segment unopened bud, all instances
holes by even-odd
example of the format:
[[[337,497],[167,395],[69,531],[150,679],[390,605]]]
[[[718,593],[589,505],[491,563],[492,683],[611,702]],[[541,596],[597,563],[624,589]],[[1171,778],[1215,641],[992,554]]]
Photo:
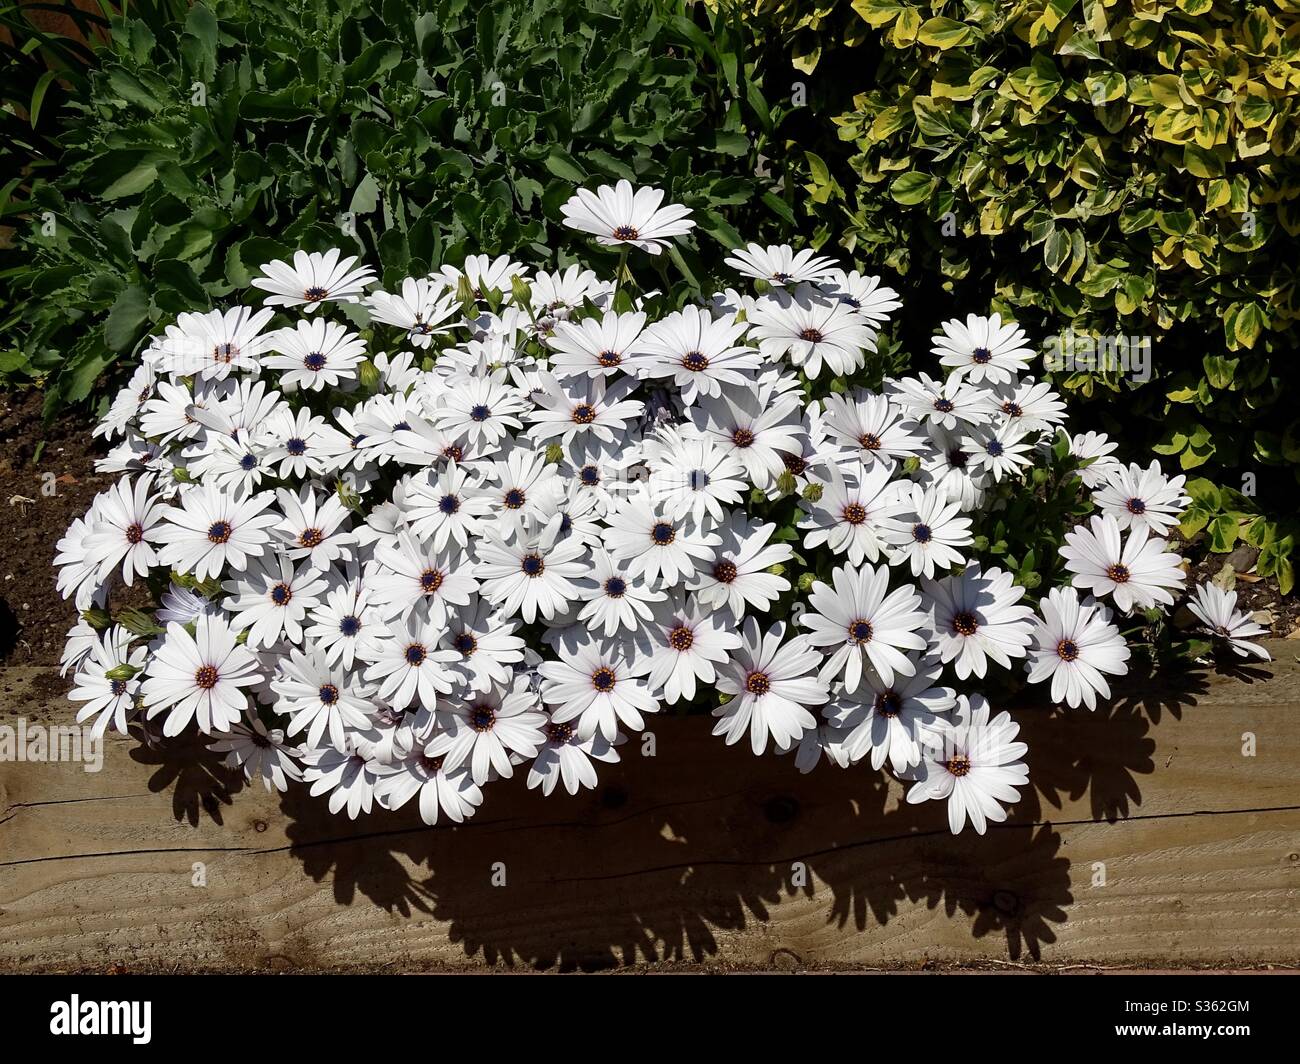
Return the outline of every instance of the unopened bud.
[[[822,484],[811,482],[805,486],[802,492],[802,497],[811,502],[817,502],[822,498],[824,489]]]
[[[558,464],[563,459],[564,453],[563,446],[557,443],[552,443],[547,446],[545,454],[547,463]]]
[[[792,493],[796,490],[797,484],[794,476],[789,470],[785,470],[779,476],[777,482],[777,487],[779,492],[784,495]]]
[[[103,609],[95,607],[82,611],[81,617],[97,630],[102,630],[106,629],[111,625],[112,621],[111,617],[107,611]]]
[[[105,677],[111,681],[124,681],[132,679],[140,670],[138,667],[124,663],[105,671]]]
[[[379,370],[372,360],[367,359],[359,366],[359,378],[362,388],[368,391],[372,391],[378,387],[381,379]]]

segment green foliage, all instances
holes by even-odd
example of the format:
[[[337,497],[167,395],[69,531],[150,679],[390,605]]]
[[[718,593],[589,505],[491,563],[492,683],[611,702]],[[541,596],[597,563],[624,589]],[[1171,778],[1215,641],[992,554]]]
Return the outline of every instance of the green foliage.
[[[786,205],[755,172],[766,134],[782,114],[768,110],[737,31],[725,22],[703,29],[679,5],[658,0],[471,3],[467,0],[207,0],[174,17],[162,10],[113,21],[110,40],[62,114],[58,174],[29,182],[17,242],[0,277],[8,292],[0,376],[44,385],[47,412],[91,397],[103,372],[182,312],[218,305],[268,262],[295,248],[341,247],[379,264],[387,283],[468,254],[510,252],[557,265],[559,207],[575,185],[624,179],[656,185],[694,209],[699,228],[680,250],[689,277],[707,279],[742,228],[748,238],[772,236]]]
[[[1151,338],[1151,379],[1098,369],[1055,373],[1056,384],[1094,408],[1081,416],[1118,437],[1131,458],[1153,449],[1163,461],[1232,488],[1257,471],[1261,508],[1268,517],[1292,516],[1300,469],[1300,418],[1290,397],[1300,385],[1296,237],[1300,230],[1300,108],[1300,5],[1293,0],[1246,3],[1227,0],[855,0],[852,7],[869,32],[844,69],[859,71],[834,107],[833,128],[799,136],[806,206],[820,244],[852,247],[860,262],[899,273],[906,306],[948,304],[956,314],[990,305],[1043,339],[1068,325],[1076,336]],[[1293,526],[1260,519],[1253,500],[1214,509],[1201,528],[1216,551],[1250,528],[1262,552],[1260,568],[1288,581]],[[798,22],[789,10],[769,35]],[[817,14],[819,4],[794,5],[805,18]],[[818,74],[835,55],[823,49]]]

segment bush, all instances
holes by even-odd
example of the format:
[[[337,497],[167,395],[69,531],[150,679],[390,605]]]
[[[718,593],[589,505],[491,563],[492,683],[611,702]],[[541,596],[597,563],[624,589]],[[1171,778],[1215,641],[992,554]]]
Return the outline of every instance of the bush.
[[[27,198],[12,208],[28,215],[3,275],[11,305],[0,366],[4,379],[45,385],[47,413],[87,398],[103,372],[184,310],[212,306],[246,284],[258,265],[296,248],[341,247],[379,264],[383,281],[421,273],[445,259],[496,247],[553,263],[558,206],[577,182],[623,178],[660,187],[695,210],[702,235],[680,251],[690,276],[701,275],[736,239],[733,223],[760,239],[790,207],[758,187],[756,159],[773,120],[741,57],[740,37],[723,23],[705,34],[677,4],[651,1],[472,4],[467,0],[219,1],[175,17],[155,6],[148,17],[116,20],[100,63],[65,109],[56,177],[32,180]]]
[[[1077,337],[1151,337],[1153,372],[1145,383],[1118,372],[1058,372],[1057,383],[1078,397],[1104,400],[1096,416],[1136,451],[1148,447],[1206,478],[1185,535],[1208,528],[1211,549],[1230,550],[1239,536],[1260,550],[1259,572],[1276,574],[1289,589],[1290,528],[1260,518],[1245,473],[1273,479],[1259,491],[1272,515],[1290,513],[1300,467],[1300,419],[1286,398],[1300,383],[1294,359],[1298,307],[1293,241],[1300,229],[1295,157],[1300,131],[1293,95],[1300,84],[1300,20],[1289,2],[1249,6],[1222,0],[963,2],[902,3],[897,0],[856,0],[853,7],[870,28],[865,47],[852,53],[859,95],[813,142],[802,136],[804,189],[822,241],[855,247],[858,258],[903,274],[902,290],[971,305],[987,303],[1041,335],[1050,321],[1069,320]],[[775,12],[769,33],[787,34],[818,7],[807,3]]]

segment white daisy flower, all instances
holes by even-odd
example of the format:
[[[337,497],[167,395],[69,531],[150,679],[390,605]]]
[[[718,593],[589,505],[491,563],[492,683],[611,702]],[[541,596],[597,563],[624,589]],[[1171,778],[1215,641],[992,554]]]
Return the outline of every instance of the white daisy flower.
[[[1186,478],[1182,474],[1169,479],[1163,474],[1159,462],[1154,459],[1145,471],[1137,462],[1126,466],[1118,465],[1106,471],[1106,484],[1093,494],[1093,501],[1104,513],[1113,516],[1121,529],[1144,528],[1154,536],[1165,537],[1178,523],[1179,517],[1192,500],[1184,489]]]
[[[626,313],[607,312],[599,318],[589,317],[576,322],[558,321],[547,343],[551,351],[549,362],[553,373],[558,377],[608,377],[626,370],[626,365],[645,327],[646,315],[640,312]]]
[[[903,307],[895,289],[882,285],[880,276],[865,276],[855,270],[847,273],[840,269],[831,269],[820,284],[826,295],[837,300],[865,319],[874,327],[883,326],[893,311]]]
[[[743,249],[734,252],[725,258],[725,263],[742,275],[780,285],[804,282],[816,282],[828,280],[836,262],[828,257],[818,256],[812,249],[803,249],[796,253],[790,245],[772,245],[765,247],[751,242]]]
[[[270,530],[280,519],[280,515],[270,509],[273,498],[268,492],[238,500],[212,487],[200,484],[189,488],[181,495],[180,506],[167,508],[162,515],[171,523],[156,529],[155,538],[164,545],[158,555],[163,565],[201,580],[218,577],[228,564],[235,571],[244,571],[251,558],[257,558],[264,552],[271,540]]]
[[[536,407],[524,417],[532,423],[526,434],[541,444],[556,438],[574,456],[585,454],[592,439],[613,445],[627,430],[628,422],[638,417],[644,409],[642,401],[626,398],[638,385],[634,378],[625,377],[609,383],[602,377],[570,377],[561,381],[547,372],[539,375],[540,388],[531,394]]]
[[[512,536],[522,529],[546,522],[564,488],[556,466],[548,461],[544,450],[535,450],[519,446],[510,451],[504,459],[493,463],[485,491],[497,516],[498,531],[504,536]]]
[[[1035,352],[1025,344],[1028,338],[1015,322],[1003,323],[999,313],[988,317],[969,314],[963,324],[958,318],[942,323],[942,335],[935,335],[932,353],[940,357],[941,364],[953,368],[957,377],[977,383],[983,381],[996,385],[1012,382],[1032,361]]]
[[[520,615],[526,623],[532,623],[540,616],[549,621],[566,611],[570,603],[579,598],[579,591],[573,582],[587,573],[586,557],[589,550],[583,542],[573,539],[556,540],[556,529],[532,537],[519,536],[509,543],[490,531],[477,544],[478,559],[477,571],[482,580],[481,593],[507,616]]]
[[[304,651],[293,648],[287,657],[280,660],[271,687],[277,698],[272,708],[278,714],[290,717],[286,733],[291,736],[306,730],[308,747],[319,748],[327,734],[330,743],[338,749],[346,749],[346,728],[365,729],[370,725],[370,692],[356,675],[337,662],[331,663],[325,653],[317,647]]]
[[[144,668],[149,652],[148,647],[143,644],[131,651],[132,633],[123,627],[113,627],[98,637],[78,667],[74,679],[74,687],[67,697],[74,702],[83,703],[76,715],[76,724],[83,724],[92,717],[96,718],[90,734],[95,740],[101,739],[110,725],[120,733],[126,734],[128,717],[134,714],[141,685],[139,674]],[[130,677],[110,678],[110,672],[130,672]]]
[[[405,622],[390,623],[379,638],[366,648],[370,662],[363,676],[368,683],[378,684],[378,695],[397,711],[417,703],[425,707],[434,707],[438,694],[449,694],[456,688],[459,678],[454,670],[461,656],[456,650],[439,649],[444,626],[423,619],[417,613]]]
[[[169,623],[161,645],[148,656],[141,697],[150,719],[168,711],[162,734],[169,737],[179,734],[193,719],[204,734],[227,730],[242,718],[248,702],[247,689],[260,681],[256,657],[237,642],[235,631],[220,617],[203,615],[197,619],[193,637],[181,624]]]
[[[352,669],[357,658],[374,661],[375,648],[372,642],[383,629],[378,611],[370,604],[369,593],[358,581],[349,580],[328,591],[323,605],[319,605],[312,611],[310,627],[306,631],[306,640],[314,647],[324,652],[330,664],[341,664],[344,668]]]
[[[667,704],[695,698],[698,680],[702,685],[714,685],[716,678],[715,667],[729,659],[730,652],[740,647],[742,642],[728,615],[701,604],[698,600],[678,591],[656,610],[653,622],[648,626],[650,666],[648,676],[651,690],[660,691]]]
[[[1052,588],[1039,603],[1042,621],[1036,619],[1027,664],[1029,682],[1037,683],[1052,678],[1051,696],[1054,703],[1064,702],[1074,709],[1082,704],[1095,711],[1097,694],[1110,698],[1110,688],[1104,674],[1127,675],[1130,651],[1123,637],[1112,623],[1110,611],[1090,597],[1082,601],[1073,588]]]
[[[955,548],[972,545],[971,520],[961,515],[960,503],[950,501],[942,491],[912,483],[900,493],[899,500],[907,505],[897,519],[900,529],[888,533],[886,537],[892,548],[888,559],[891,565],[908,563],[913,576],[933,577],[936,569],[949,569],[965,563],[964,555]]]
[[[551,336],[560,324],[579,311],[588,300],[603,312],[607,309],[615,289],[613,283],[600,280],[592,270],[573,264],[561,272],[541,272],[531,282],[530,303],[536,317],[536,331],[543,336]]]
[[[791,583],[772,569],[782,570],[795,553],[789,543],[768,543],[777,526],[769,523],[752,523],[742,514],[733,511],[715,530],[720,540],[713,563],[699,569],[686,585],[701,604],[717,609],[726,607],[737,622],[742,620],[748,607],[765,614],[779,596],[790,589]]]
[[[1237,591],[1226,591],[1207,581],[1198,585],[1188,603],[1188,608],[1203,624],[1203,631],[1215,639],[1224,641],[1240,657],[1254,657],[1265,661],[1272,660],[1269,652],[1250,640],[1269,634],[1267,629],[1251,620],[1249,616],[1237,608]]]
[[[1027,429],[1013,421],[1008,421],[999,425],[976,428],[963,437],[962,450],[969,455],[970,467],[978,474],[985,473],[996,483],[1007,477],[1014,477],[1033,464],[1034,443],[1028,439]]]
[[[159,368],[178,376],[197,376],[206,380],[224,380],[234,371],[257,372],[261,355],[271,343],[272,335],[261,332],[275,313],[269,309],[255,311],[246,307],[236,307],[225,311],[215,310],[202,314],[181,314],[176,322],[180,332],[169,332],[166,339],[155,344],[155,356]]]
[[[422,821],[429,826],[437,825],[441,815],[455,823],[462,823],[473,815],[482,802],[482,791],[466,770],[448,772],[444,757],[432,757],[422,752],[412,754],[392,764],[374,764],[376,776],[375,796],[381,807],[391,811],[400,809],[415,797]]]
[[[465,606],[479,587],[475,564],[464,551],[450,546],[440,550],[420,542],[408,531],[401,531],[393,544],[381,543],[376,546],[371,570],[367,573],[366,584],[370,599],[386,618],[408,617],[418,606],[435,625],[444,625],[449,608]]]
[[[621,760],[615,747],[625,741],[621,733],[611,742],[598,733],[582,739],[573,723],[559,723],[552,719],[544,727],[546,740],[530,767],[527,782],[528,789],[540,789],[546,797],[553,793],[557,783],[562,782],[566,791],[572,796],[581,788],[595,788],[597,781],[596,769],[591,762],[615,763]]]
[[[946,497],[959,503],[963,511],[973,511],[983,504],[986,491],[992,483],[990,475],[972,461],[972,455],[961,440],[930,424],[929,428],[932,450],[930,455],[922,458],[921,467],[917,475],[917,482],[927,487],[933,486],[944,493]]]
[[[302,782],[302,772],[295,758],[302,755],[299,749],[285,745],[283,733],[278,729],[269,729],[255,716],[250,715],[233,724],[227,730],[214,733],[207,746],[215,753],[225,754],[224,763],[228,768],[240,769],[248,782],[260,780],[267,791],[287,792],[289,782]]]
[[[155,621],[164,625],[173,621],[184,625],[193,622],[201,615],[217,615],[221,613],[221,608],[204,596],[192,590],[179,586],[173,582],[161,596],[159,605],[154,615]]]
[[[1002,823],[1008,814],[1004,805],[1019,801],[1019,788],[1028,782],[1028,771],[1023,759],[1028,747],[1016,738],[1019,728],[1005,711],[990,720],[991,709],[983,694],[959,695],[949,726],[936,735],[936,742],[925,745],[925,757],[908,778],[915,778],[906,795],[910,805],[930,800],[946,801],[951,832],[958,835],[968,819],[977,833],[983,835],[989,822]]]
[[[248,630],[247,645],[252,649],[273,647],[283,637],[298,645],[303,639],[303,622],[308,610],[318,606],[328,587],[326,577],[308,564],[298,568],[285,556],[271,556],[254,562],[245,572],[221,584],[228,596],[223,605],[233,614],[232,623],[240,630]]]
[[[364,301],[375,321],[403,329],[410,344],[419,349],[428,349],[435,335],[450,332],[457,324],[448,320],[460,314],[461,308],[453,292],[448,292],[444,286],[424,278],[407,278],[403,281],[400,295],[381,291],[372,292]]]
[[[465,279],[472,295],[477,300],[484,300],[491,291],[498,293],[503,304],[512,301],[512,279],[528,280],[529,271],[524,265],[503,254],[494,258],[484,254],[467,256],[460,268],[450,265],[444,265],[429,277],[454,294],[458,290],[461,279]]]
[[[743,466],[738,460],[714,444],[709,437],[688,435],[671,428],[664,428],[646,442],[646,455],[651,471],[647,484],[652,503],[674,520],[689,516],[699,523],[710,517],[713,522],[722,521],[728,507],[741,503],[745,486]]]
[[[285,518],[273,528],[281,548],[292,561],[306,560],[311,569],[326,571],[335,563],[346,563],[354,560],[356,537],[344,526],[348,519],[348,511],[334,493],[322,500],[309,484],[303,486],[298,494],[283,488],[276,490],[276,499]]]
[[[633,636],[642,631],[654,618],[653,604],[665,601],[667,594],[650,588],[644,579],[630,574],[627,563],[618,564],[604,548],[596,548],[589,554],[587,573],[575,581],[578,595],[584,602],[577,619],[584,622],[590,631],[612,637],[622,630]]]
[[[503,379],[495,375],[458,379],[456,387],[443,395],[440,406],[430,411],[429,415],[434,424],[455,436],[462,437],[472,444],[483,442],[496,447],[508,433],[522,429],[520,417],[528,407],[515,389],[505,384]]]
[[[60,661],[60,675],[65,676],[71,671],[79,667],[96,648],[100,639],[100,633],[83,618],[79,618],[76,624],[68,631],[65,644]]]
[[[472,691],[486,691],[494,685],[504,686],[510,683],[514,668],[524,661],[526,641],[515,634],[520,627],[520,622],[507,616],[489,602],[479,599],[451,614],[440,645],[459,654],[458,667]]]
[[[704,532],[695,520],[688,518],[672,518],[652,503],[644,489],[626,499],[610,517],[606,546],[614,558],[628,563],[627,571],[632,577],[643,576],[652,587],[671,588],[689,579],[699,570],[711,566],[715,559],[715,549],[720,541],[718,535]]]
[[[486,517],[493,509],[492,498],[482,489],[480,479],[469,469],[451,460],[439,470],[428,469],[424,476],[413,481],[406,496],[405,516],[418,536],[440,550],[453,541],[462,548],[467,547],[471,538],[482,534]]]
[[[938,580],[922,579],[922,587],[930,609],[931,627],[938,654],[945,664],[953,661],[957,676],[963,680],[973,675],[983,679],[990,659],[1005,668],[1011,668],[1011,659],[1024,657],[1032,638],[1032,609],[1019,603],[1026,590],[1013,582],[1012,575],[996,567],[986,571],[973,562],[960,574]]]
[[[928,655],[915,664],[915,672],[910,675],[898,674],[888,683],[871,667],[864,670],[864,684],[851,693],[839,685],[832,686],[832,699],[822,711],[826,719],[847,733],[843,741],[848,758],[855,763],[869,756],[871,767],[877,771],[888,761],[893,771],[903,773],[915,768],[923,758],[923,744],[957,703],[955,690],[938,684],[944,665],[936,658]]]
[[[715,444],[742,464],[747,478],[758,489],[768,489],[785,469],[782,453],[798,452],[803,429],[795,414],[800,402],[799,397],[788,395],[764,397],[750,390],[729,389],[719,396],[703,399],[687,411],[697,432],[713,440]]]
[[[160,497],[153,494],[154,476],[144,474],[133,483],[126,476],[95,498],[92,510],[95,520],[83,543],[87,563],[98,567],[97,579],[102,583],[120,566],[124,582],[131,587],[136,576],[147,577],[151,568],[158,565],[157,544],[159,527],[167,507]]]
[[[370,814],[375,800],[376,786],[379,781],[378,766],[370,763],[360,753],[325,747],[308,751],[303,756],[303,779],[309,786],[309,794],[314,797],[329,794],[328,807],[332,815],[346,810],[348,818],[354,820],[362,813]]]
[[[352,256],[342,257],[338,248],[322,253],[295,252],[292,265],[280,260],[260,265],[264,275],[251,280],[252,286],[272,294],[265,300],[268,306],[302,307],[305,313],[311,313],[324,303],[330,301],[359,303],[365,287],[377,279],[369,266],[354,267],[358,257]]]
[[[1186,579],[1179,554],[1166,550],[1167,543],[1164,539],[1150,537],[1146,526],[1130,528],[1126,540],[1121,540],[1121,529],[1115,517],[1110,514],[1092,516],[1087,528],[1080,526],[1065,534],[1065,544],[1059,552],[1072,576],[1072,584],[1097,596],[1110,594],[1118,608],[1126,613],[1159,605],[1170,606],[1175,599],[1170,589],[1181,589]]]
[[[678,204],[661,205],[665,194],[657,188],[645,187],[634,190],[628,181],[620,180],[616,186],[602,186],[594,192],[579,188],[573,197],[560,206],[565,226],[596,236],[598,244],[611,247],[635,247],[658,256],[670,239],[688,233],[696,223],[689,218],[690,209]]]
[[[845,304],[822,295],[809,285],[801,285],[792,294],[779,288],[757,300],[749,314],[751,337],[757,340],[764,357],[774,360],[788,354],[793,365],[802,369],[811,380],[819,376],[824,364],[833,376],[847,376],[861,368],[865,360],[865,351],[876,351],[876,332],[862,317]]]
[[[1003,385],[990,397],[995,413],[1017,424],[1026,431],[1052,430],[1065,421],[1065,404],[1048,383],[1029,378],[1012,385]]]
[[[925,436],[918,432],[916,425],[905,420],[904,412],[884,397],[856,388],[850,396],[831,394],[826,397],[823,422],[828,433],[844,452],[852,455],[868,467],[881,461],[892,470],[902,461],[927,449]]]
[[[544,661],[537,668],[544,681],[541,693],[542,699],[553,707],[551,719],[555,725],[577,720],[578,738],[588,738],[598,733],[610,744],[618,737],[620,724],[638,732],[645,729],[643,714],[658,712],[659,705],[646,679],[649,661],[637,653],[632,645],[590,637],[574,641],[564,661]]]
[[[318,476],[326,471],[329,448],[327,444],[330,428],[324,418],[304,407],[292,414],[287,411],[271,419],[266,426],[266,438],[263,442],[267,447],[265,461],[272,468],[278,463],[278,475],[282,478]]]
[[[898,485],[891,484],[892,466],[878,461],[869,467],[857,466],[847,478],[836,465],[829,469],[829,483],[822,485],[822,494],[814,502],[802,497],[800,504],[806,515],[797,525],[804,533],[803,544],[810,549],[825,544],[836,554],[846,554],[852,565],[879,561],[887,540],[896,539],[903,529],[897,517],[905,513],[908,504],[900,498]]]
[[[830,654],[820,669],[819,679],[825,682],[842,675],[845,689],[852,693],[859,687],[865,667],[875,668],[886,684],[893,683],[895,675],[910,676],[916,664],[906,652],[924,650],[927,645],[925,634],[928,619],[920,596],[910,584],[888,592],[890,570],[885,565],[877,568],[867,565],[860,568],[838,567],[831,572],[833,586],[814,580],[809,598],[809,608],[799,615],[798,623],[811,630],[806,637],[810,644]]]
[[[681,310],[668,315],[648,327],[636,342],[631,364],[641,376],[654,379],[668,377],[679,391],[681,400],[688,408],[701,398],[720,395],[724,386],[744,386],[749,383],[745,372],[758,369],[763,362],[759,351],[738,342],[748,327],[746,323],[713,318],[705,309],[689,304]]]
[[[444,758],[444,768],[450,774],[465,765],[475,783],[481,786],[495,774],[502,778],[512,778],[514,757],[533,758],[546,739],[544,728],[548,720],[526,678],[515,677],[508,687],[494,686],[463,698],[449,699],[440,704],[437,715],[439,730],[425,749],[426,756]]]
[[[1118,446],[1103,434],[1090,431],[1082,434],[1068,435],[1071,456],[1086,464],[1079,470],[1079,475],[1087,488],[1094,490],[1107,484],[1114,472],[1123,467],[1113,455]]]
[[[733,697],[712,711],[718,719],[712,734],[725,736],[726,744],[733,745],[748,732],[753,753],[760,756],[766,748],[770,736],[777,749],[788,749],[808,730],[818,724],[809,709],[826,704],[830,697],[829,689],[814,675],[821,663],[821,655],[800,635],[783,644],[787,625],[778,621],[761,634],[757,620],[751,616],[744,620],[741,646],[731,660],[718,669],[717,689]]]
[[[263,367],[282,371],[278,382],[287,390],[321,391],[326,388],[334,388],[357,379],[359,366],[366,356],[365,340],[338,324],[317,318],[299,320],[294,328],[285,328],[271,334],[268,343],[273,353],[262,359]]]
[[[952,375],[939,382],[923,372],[917,377],[906,377],[885,382],[892,398],[906,416],[920,423],[932,423],[946,430],[985,424],[994,416],[994,399],[989,391]]]

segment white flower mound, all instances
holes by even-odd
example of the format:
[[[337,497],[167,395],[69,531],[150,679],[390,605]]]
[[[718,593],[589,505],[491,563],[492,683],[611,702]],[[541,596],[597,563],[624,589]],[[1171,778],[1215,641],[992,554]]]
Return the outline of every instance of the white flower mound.
[[[1052,457],[1065,406],[1046,384],[1018,378],[1030,355],[1023,332],[995,316],[943,323],[931,376],[887,381],[884,395],[838,385],[824,402],[810,391],[867,363],[897,293],[808,252],[752,245],[728,261],[762,290],[671,310],[578,268],[536,275],[507,257],[478,256],[377,292],[373,272],[335,250],[265,265],[248,296],[266,305],[183,315],[150,345],[96,434],[122,438],[100,467],[123,476],[58,543],[59,588],[85,615],[69,636],[64,667],[75,670],[79,722],[169,737],[194,727],[248,776],[276,789],[303,782],[350,816],[415,800],[426,822],[473,816],[489,783],[516,773],[545,795],[592,786],[628,736],[681,700],[712,711],[725,742],[794,753],[799,769],[867,762],[910,781],[909,801],[946,800],[952,830],[1003,820],[1027,773],[1016,725],[976,691],[943,686],[1014,666],[1070,704],[1092,707],[1127,670],[1128,649],[1105,606],[1067,586],[1050,590],[1039,618],[1010,574],[973,555],[972,517]],[[1186,500],[1180,479],[1114,461],[1108,441],[1090,434],[1072,444],[1103,512],[1061,552],[1075,583],[1123,610],[1170,603],[1184,576],[1162,538]],[[692,226],[687,209],[625,184],[575,196],[563,211],[568,224],[610,247],[658,256]],[[1211,630],[1244,654],[1255,631],[1228,604],[1202,595],[1195,608]],[[152,610],[106,610],[117,583],[149,589]],[[782,529],[747,511],[792,499]]]

